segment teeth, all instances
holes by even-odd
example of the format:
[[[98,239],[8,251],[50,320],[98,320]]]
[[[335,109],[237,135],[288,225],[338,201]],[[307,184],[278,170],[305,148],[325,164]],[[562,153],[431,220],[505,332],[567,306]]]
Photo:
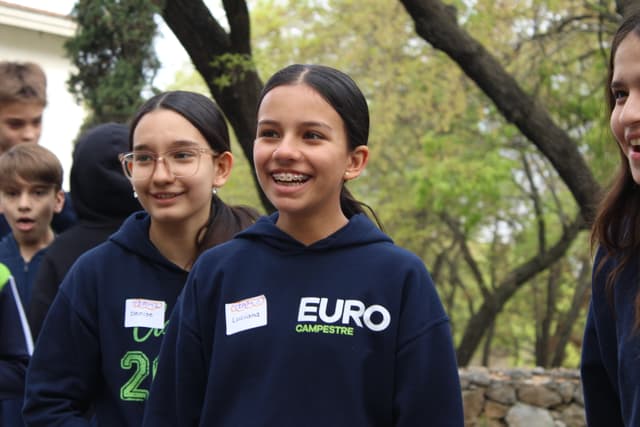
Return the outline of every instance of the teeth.
[[[632,146],[636,146],[640,145],[640,139],[631,139],[633,140],[629,140],[629,144]]]
[[[273,178],[277,181],[294,183],[295,182],[303,182],[307,180],[309,178],[308,175],[301,174],[287,173],[276,173],[278,174],[273,174]]]

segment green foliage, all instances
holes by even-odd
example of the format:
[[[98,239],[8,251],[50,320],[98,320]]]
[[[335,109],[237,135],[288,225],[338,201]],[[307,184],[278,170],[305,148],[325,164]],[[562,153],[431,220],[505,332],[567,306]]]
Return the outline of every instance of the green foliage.
[[[450,215],[463,219],[466,230],[475,230],[489,217],[496,214],[496,210],[509,194],[513,194],[516,190],[512,178],[512,169],[518,167],[517,161],[506,156],[498,150],[492,150],[489,143],[484,143],[492,137],[479,133],[477,141],[469,141],[465,135],[440,133],[436,134],[429,132],[423,138],[425,155],[431,160],[422,174],[422,179],[418,188],[418,206],[430,205],[437,212],[447,210]],[[487,151],[484,157],[478,156],[473,145],[484,146]]]
[[[246,73],[254,70],[254,65],[251,56],[247,54],[225,53],[214,58],[211,62],[211,66],[221,71],[216,74],[216,76],[212,83],[220,89],[223,89],[238,81],[243,80]]]
[[[154,16],[157,8],[151,0],[79,0],[74,7],[72,14],[78,25],[78,33],[66,42],[65,47],[76,69],[68,81],[69,88],[79,101],[84,101],[91,111],[91,123],[111,121],[125,122],[142,101],[141,94],[148,82],[152,81],[159,66],[152,44],[156,31]]]

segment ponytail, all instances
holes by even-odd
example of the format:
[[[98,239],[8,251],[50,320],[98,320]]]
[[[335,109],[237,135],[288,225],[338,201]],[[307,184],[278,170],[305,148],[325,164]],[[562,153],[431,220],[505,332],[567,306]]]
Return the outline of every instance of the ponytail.
[[[202,226],[196,236],[196,259],[206,250],[221,243],[228,241],[236,234],[254,223],[260,215],[255,209],[245,206],[230,206],[224,203],[218,196],[213,194],[210,215],[206,224]]]
[[[380,229],[384,232],[384,228],[380,220],[373,209],[368,205],[357,200],[343,184],[341,191],[340,198],[340,205],[343,213],[348,219],[357,214],[363,214],[374,220]]]

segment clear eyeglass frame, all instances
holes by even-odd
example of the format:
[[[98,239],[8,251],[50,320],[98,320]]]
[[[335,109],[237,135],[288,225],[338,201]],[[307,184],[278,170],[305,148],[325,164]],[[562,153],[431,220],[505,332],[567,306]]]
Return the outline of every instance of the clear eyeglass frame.
[[[200,164],[200,160],[203,154],[208,154],[215,158],[220,155],[207,148],[198,147],[196,148],[178,148],[157,154],[151,151],[142,150],[118,154],[125,175],[129,180],[138,181],[146,180],[152,177],[156,170],[159,161],[162,160],[167,171],[177,178],[186,178],[194,175],[198,172]],[[135,168],[136,157],[149,156],[149,161],[153,162],[151,167],[145,167],[145,173],[141,175],[134,172]],[[176,167],[178,160],[170,160],[175,155],[183,155],[185,154],[194,156],[194,160],[193,165],[184,163],[180,166]],[[188,170],[188,172],[176,172],[181,169]]]

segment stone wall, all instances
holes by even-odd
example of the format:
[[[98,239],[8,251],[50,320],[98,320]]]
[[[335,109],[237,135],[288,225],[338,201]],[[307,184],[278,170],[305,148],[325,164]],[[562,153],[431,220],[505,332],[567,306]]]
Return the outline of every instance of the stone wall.
[[[478,367],[459,369],[464,402],[465,427],[585,427],[584,404],[578,371],[563,369],[545,370],[540,368],[524,369],[496,370]]]

